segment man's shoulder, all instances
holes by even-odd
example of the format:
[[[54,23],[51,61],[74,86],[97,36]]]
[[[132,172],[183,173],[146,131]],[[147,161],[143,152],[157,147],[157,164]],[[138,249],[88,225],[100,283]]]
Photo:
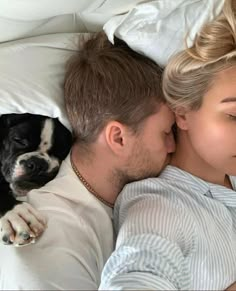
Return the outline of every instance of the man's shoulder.
[[[45,212],[48,217],[60,220],[66,217],[70,217],[74,221],[80,220],[84,224],[90,223],[92,227],[100,227],[100,221],[97,220],[97,216],[101,218],[105,225],[111,225],[112,209],[108,209],[107,205],[104,205],[93,195],[85,188],[76,176],[68,172],[67,174],[58,176],[43,187],[39,189],[32,190],[28,195],[28,199],[29,203],[39,210]]]

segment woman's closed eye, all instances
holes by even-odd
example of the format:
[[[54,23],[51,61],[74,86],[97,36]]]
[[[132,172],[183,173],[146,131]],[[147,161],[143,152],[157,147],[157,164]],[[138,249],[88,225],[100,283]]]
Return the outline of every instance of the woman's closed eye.
[[[236,121],[236,113],[235,115],[233,114],[227,114],[228,118],[231,120]]]

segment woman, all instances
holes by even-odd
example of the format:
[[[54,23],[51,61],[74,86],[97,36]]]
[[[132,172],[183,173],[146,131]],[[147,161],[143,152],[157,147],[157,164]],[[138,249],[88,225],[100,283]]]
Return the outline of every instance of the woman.
[[[226,0],[223,11],[216,19],[203,27],[196,38],[192,48],[180,53],[171,60],[164,73],[163,84],[164,91],[167,101],[176,114],[177,134],[177,148],[169,166],[165,168],[159,178],[153,178],[130,184],[125,187],[117,201],[115,211],[115,226],[119,232],[117,240],[116,250],[109,260],[104,270],[100,289],[126,290],[131,289],[179,290],[225,290],[236,281],[236,176],[236,127],[236,0]]]

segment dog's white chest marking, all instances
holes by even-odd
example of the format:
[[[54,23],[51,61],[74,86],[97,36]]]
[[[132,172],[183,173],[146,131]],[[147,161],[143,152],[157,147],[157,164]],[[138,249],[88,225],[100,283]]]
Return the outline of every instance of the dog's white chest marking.
[[[41,133],[41,143],[40,143],[38,151],[42,153],[44,153],[48,151],[51,147],[52,145],[52,138],[54,126],[51,119],[46,119],[44,125],[44,126]]]

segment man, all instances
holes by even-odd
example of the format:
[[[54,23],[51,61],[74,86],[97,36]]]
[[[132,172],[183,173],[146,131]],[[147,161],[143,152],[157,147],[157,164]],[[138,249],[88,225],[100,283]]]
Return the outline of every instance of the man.
[[[46,215],[48,224],[46,231],[36,243],[23,248],[0,247],[0,289],[37,289],[92,290],[97,289],[100,283],[100,277],[104,264],[113,250],[113,243],[112,212],[114,201],[126,183],[158,174],[168,161],[168,154],[174,151],[174,142],[171,129],[174,121],[173,115],[169,108],[164,103],[161,88],[161,71],[155,63],[131,50],[121,42],[113,46],[107,39],[104,33],[100,33],[84,43],[80,50],[69,62],[65,78],[65,104],[72,127],[75,141],[70,155],[64,162],[57,177],[41,189],[32,191],[29,195],[29,202]]]

